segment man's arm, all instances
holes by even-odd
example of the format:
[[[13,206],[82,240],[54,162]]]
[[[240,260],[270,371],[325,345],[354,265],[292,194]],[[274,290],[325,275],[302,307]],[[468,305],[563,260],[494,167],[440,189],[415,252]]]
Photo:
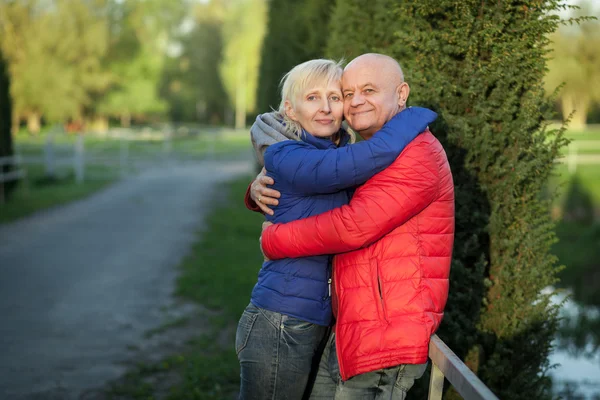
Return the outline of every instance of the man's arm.
[[[265,256],[270,259],[293,258],[324,254],[335,254],[355,250],[370,244],[404,223],[427,207],[435,199],[439,186],[439,175],[436,155],[432,154],[429,144],[422,142],[409,148],[384,172],[372,178],[355,192],[350,204],[313,217],[284,224],[271,225],[262,232],[262,246]]]
[[[361,184],[391,164],[409,143],[432,122],[436,119],[437,114],[429,109],[418,107],[411,107],[399,113],[384,125],[370,140],[342,148],[325,150],[315,150],[300,141],[293,146],[279,147],[274,151],[268,150],[264,157],[268,169],[278,175],[278,179],[285,179],[293,187],[295,192],[301,194],[315,194],[330,193]],[[281,193],[266,187],[264,178],[259,179],[260,174],[248,190],[245,201],[248,208],[253,211],[261,210],[265,213],[274,215],[269,205],[277,205]]]

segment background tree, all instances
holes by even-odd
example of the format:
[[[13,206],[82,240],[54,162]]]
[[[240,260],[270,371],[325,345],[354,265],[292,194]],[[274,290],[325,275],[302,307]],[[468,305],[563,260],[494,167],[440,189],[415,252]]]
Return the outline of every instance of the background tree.
[[[99,113],[120,118],[122,126],[129,126],[132,116],[140,118],[164,115],[167,110],[167,103],[160,96],[159,85],[165,66],[168,48],[172,43],[178,29],[181,25],[189,6],[188,2],[179,0],[167,2],[154,0],[149,1],[135,0],[123,2],[113,0],[110,5],[110,47],[105,61],[112,76],[112,86],[99,105]]]
[[[10,83],[6,63],[0,50],[0,158],[14,155],[13,149],[11,129],[12,107],[10,95]],[[14,188],[16,181],[9,182],[0,182],[0,185],[4,185],[2,189],[4,196],[8,197],[12,189]],[[11,166],[5,165],[1,167],[4,173],[11,170]]]
[[[394,39],[393,34],[397,27],[394,21],[394,16],[389,8],[396,3],[388,0],[348,0],[346,1],[337,1],[335,9],[331,18],[331,30],[327,46],[327,54],[332,57],[350,60],[358,55],[371,52],[384,52]]]
[[[198,4],[195,9],[191,30],[180,37],[181,53],[169,58],[161,82],[161,96],[166,99],[169,104],[171,118],[175,121],[198,121],[206,123],[217,124],[223,123],[227,113],[230,109],[229,100],[222,81],[219,70],[223,57],[223,18],[225,11],[224,3],[217,1],[213,1],[207,4]]]
[[[324,0],[271,0],[269,4],[266,33],[262,46],[259,79],[257,95],[257,111],[266,112],[273,108],[277,108],[280,100],[279,83],[285,73],[297,64],[311,59],[324,57],[326,41],[328,36],[328,25],[332,7],[331,2]]]
[[[260,60],[260,50],[265,31],[266,7],[266,0],[237,0],[230,2],[226,12],[223,25],[223,36],[224,44],[223,59],[220,70],[223,83],[236,111],[235,116],[235,126],[242,129],[245,125],[246,113],[255,111],[256,101],[256,90],[258,82],[258,71]]]
[[[456,237],[451,276],[451,289],[446,314],[439,334],[467,363],[499,397],[513,399],[550,398],[550,383],[545,374],[548,367],[547,358],[557,323],[557,308],[550,303],[550,293],[543,290],[555,283],[558,269],[550,248],[555,239],[548,203],[540,199],[540,192],[552,170],[560,149],[565,143],[561,130],[548,132],[545,121],[552,117],[552,100],[547,97],[542,83],[547,63],[547,35],[557,30],[559,19],[551,14],[563,7],[560,1],[544,0],[492,2],[445,0],[427,0],[416,2],[379,1],[376,6],[382,13],[362,20],[362,1],[339,1],[336,5],[328,48],[331,56],[344,55],[350,57],[366,50],[379,50],[403,62],[412,89],[412,102],[437,109],[440,117],[433,130],[445,145],[452,167],[456,191]],[[368,49],[364,48],[364,39],[378,28],[384,29],[378,40],[367,39]],[[362,34],[343,35],[355,28],[360,29]],[[422,393],[414,392],[411,398],[422,398]]]
[[[569,124],[572,129],[583,129],[587,121],[588,113],[593,105],[600,103],[600,55],[598,51],[600,47],[600,22],[596,20],[585,22],[581,24],[563,26],[551,35],[552,58],[548,62],[549,72],[546,76],[546,87],[552,93],[559,85],[564,84],[559,93],[559,97],[563,118],[568,118],[575,111]],[[582,3],[580,8],[574,16],[591,15],[591,8],[589,3]]]
[[[102,69],[101,60],[107,50],[107,27],[105,15],[105,1],[99,0],[83,2],[76,0],[57,0],[52,2],[30,1],[4,3],[0,19],[0,26],[2,34],[2,48],[9,63],[9,70],[12,82],[11,90],[16,116],[26,118],[30,132],[38,132],[41,126],[40,121],[42,116],[49,121],[63,121],[70,118],[80,119],[92,102],[92,94],[104,89],[108,83],[108,77]]]

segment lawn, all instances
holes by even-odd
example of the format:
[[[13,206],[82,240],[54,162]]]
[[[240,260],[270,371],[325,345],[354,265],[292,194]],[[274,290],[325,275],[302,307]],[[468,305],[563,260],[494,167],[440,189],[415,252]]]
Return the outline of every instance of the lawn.
[[[86,166],[85,171],[86,181],[80,185],[74,182],[72,160],[77,136],[72,134],[52,133],[49,128],[34,136],[22,131],[16,135],[15,144],[18,153],[23,157],[28,176],[5,204],[0,205],[0,223],[10,222],[38,211],[79,199],[91,194],[120,178],[121,172],[134,173],[167,160],[182,160],[193,161],[205,159],[226,157],[251,150],[248,131],[222,128],[205,128],[193,134],[184,134],[176,135],[167,143],[160,134],[135,140],[124,140],[107,137],[99,134],[84,134]],[[52,136],[54,159],[63,162],[57,165],[58,177],[54,179],[46,178],[42,164],[45,158],[44,151],[50,136]],[[142,130],[132,130],[132,136],[145,134]]]
[[[24,217],[38,211],[83,198],[107,186],[117,179],[117,173],[109,169],[96,167],[86,168],[86,174],[103,175],[102,179],[87,180],[79,185],[71,172],[53,179],[47,178],[42,165],[27,166],[27,178],[21,181],[18,187],[5,204],[0,204],[0,223],[7,223]]]

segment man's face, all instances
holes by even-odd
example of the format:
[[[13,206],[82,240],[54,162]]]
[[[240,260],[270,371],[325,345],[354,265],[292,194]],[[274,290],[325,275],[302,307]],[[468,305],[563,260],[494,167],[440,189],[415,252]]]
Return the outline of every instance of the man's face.
[[[389,79],[389,75],[376,66],[376,62],[369,63],[358,63],[348,66],[342,75],[342,85],[344,100],[344,115],[351,128],[360,134],[363,138],[368,139],[388,121],[401,110],[399,103],[398,85],[394,83],[395,79]]]

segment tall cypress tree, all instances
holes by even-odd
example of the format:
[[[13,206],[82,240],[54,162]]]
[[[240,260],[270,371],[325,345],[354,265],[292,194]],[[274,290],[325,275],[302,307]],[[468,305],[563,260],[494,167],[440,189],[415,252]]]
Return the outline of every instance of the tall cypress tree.
[[[263,42],[259,75],[259,84],[257,90],[257,112],[266,112],[279,105],[279,83],[284,74],[296,65],[311,59],[323,57],[327,38],[328,26],[332,6],[330,0],[269,0],[267,31]]]
[[[439,334],[500,398],[515,399],[550,398],[550,381],[545,375],[548,364],[547,358],[557,323],[557,310],[543,289],[556,283],[557,259],[549,252],[555,236],[547,202],[541,200],[540,193],[550,174],[560,149],[565,143],[562,130],[548,131],[546,122],[552,117],[552,101],[547,98],[542,82],[547,61],[547,34],[556,30],[559,20],[549,12],[559,10],[561,1],[541,0],[512,0],[501,2],[485,2],[470,0],[423,0],[418,2],[376,1],[381,16],[367,15],[358,0],[344,1],[339,0],[334,11],[331,39],[328,48],[333,56],[344,49],[356,52],[379,51],[390,55],[401,61],[412,89],[412,103],[433,107],[441,115],[433,130],[445,146],[452,167],[456,191],[456,232],[449,301]],[[344,35],[356,27],[362,31],[358,34]],[[411,398],[421,398],[417,391]]]
[[[13,156],[13,148],[11,131],[12,123],[12,104],[10,94],[10,84],[7,65],[1,51],[0,54],[0,157]],[[4,183],[0,182],[0,185],[4,185],[3,189],[5,196],[8,196],[10,192],[16,185],[16,181],[13,181]],[[12,166],[7,165],[0,167],[6,172],[11,170]]]

